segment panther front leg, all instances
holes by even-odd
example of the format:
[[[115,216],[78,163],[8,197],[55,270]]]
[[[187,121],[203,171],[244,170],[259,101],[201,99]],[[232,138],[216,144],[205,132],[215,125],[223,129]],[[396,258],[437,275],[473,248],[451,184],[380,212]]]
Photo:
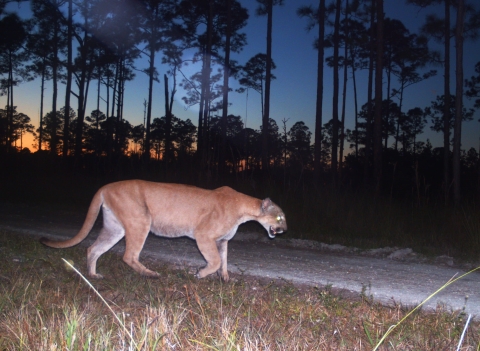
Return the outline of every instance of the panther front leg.
[[[227,258],[228,240],[221,240],[216,242],[218,251],[221,259],[221,265],[219,270],[218,271],[219,276],[226,282],[230,279],[229,278],[227,267]]]
[[[211,239],[197,238],[197,245],[200,251],[207,262],[207,264],[204,268],[200,269],[196,275],[197,278],[203,278],[218,271],[222,264],[222,260],[218,250],[217,245],[215,241]],[[228,281],[228,274],[227,279]]]

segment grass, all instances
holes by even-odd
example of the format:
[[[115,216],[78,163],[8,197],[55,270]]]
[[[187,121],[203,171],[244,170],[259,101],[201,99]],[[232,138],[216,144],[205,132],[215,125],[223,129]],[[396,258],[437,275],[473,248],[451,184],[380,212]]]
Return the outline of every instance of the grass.
[[[2,257],[2,268],[0,272],[0,350],[280,350],[373,350],[392,325],[396,326],[377,350],[455,350],[467,319],[462,311],[450,312],[439,307],[435,312],[412,311],[401,306],[385,307],[376,303],[364,294],[352,297],[339,294],[328,287],[298,287],[284,281],[259,280],[239,275],[226,284],[215,277],[199,280],[194,279],[188,269],[173,269],[157,262],[147,262],[162,275],[158,280],[145,279],[134,272],[113,254],[105,254],[99,261],[100,268],[107,279],[90,281],[109,306],[104,303],[82,278],[64,264],[62,258],[70,259],[81,272],[85,270],[85,247],[60,250],[49,250],[40,245],[35,239],[4,231],[0,236],[0,253]],[[478,350],[480,346],[480,323],[476,321],[470,323],[460,350]],[[398,324],[408,313],[412,313],[406,320]],[[113,317],[110,307],[118,318]]]

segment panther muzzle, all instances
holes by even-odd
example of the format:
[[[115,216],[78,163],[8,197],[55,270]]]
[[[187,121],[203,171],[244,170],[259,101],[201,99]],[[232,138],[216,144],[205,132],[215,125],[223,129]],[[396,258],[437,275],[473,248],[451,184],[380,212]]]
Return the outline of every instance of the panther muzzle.
[[[272,226],[270,226],[268,232],[269,237],[273,239],[278,234],[279,234],[283,233],[283,229],[279,227],[275,228]]]

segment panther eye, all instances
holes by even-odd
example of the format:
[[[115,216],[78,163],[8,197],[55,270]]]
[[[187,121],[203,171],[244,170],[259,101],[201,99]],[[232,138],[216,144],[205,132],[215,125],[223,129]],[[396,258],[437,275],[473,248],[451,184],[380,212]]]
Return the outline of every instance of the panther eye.
[[[283,217],[279,215],[279,216],[276,217],[277,222],[281,222],[283,219]]]

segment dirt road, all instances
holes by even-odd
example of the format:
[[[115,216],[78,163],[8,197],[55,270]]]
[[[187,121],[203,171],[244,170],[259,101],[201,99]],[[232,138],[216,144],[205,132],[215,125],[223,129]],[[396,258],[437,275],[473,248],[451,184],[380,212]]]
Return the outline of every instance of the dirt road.
[[[324,252],[326,250],[297,248],[288,244],[288,240],[282,239],[269,240],[266,233],[262,235],[245,233],[239,233],[229,244],[228,259],[229,271],[252,276],[286,280],[295,284],[303,284],[320,287],[327,285],[357,293],[363,293],[385,304],[399,303],[410,306],[420,303],[444,284],[454,277],[462,275],[466,270],[445,265],[396,260],[382,257],[369,257],[358,253],[338,252]],[[56,211],[25,205],[13,205],[0,203],[0,230],[12,230],[17,232],[39,236],[64,237],[74,236],[83,222],[84,214],[70,211]],[[440,304],[450,310],[462,310],[480,320],[480,272],[476,271],[451,285],[428,301],[423,308],[432,309]],[[184,266],[199,267],[204,265],[205,261],[197,249],[194,241],[187,239],[165,239],[150,235],[140,258],[150,258]],[[92,243],[98,232],[100,223],[97,219],[97,224],[85,244]],[[119,252],[123,252],[123,240],[113,249]],[[101,260],[98,271],[101,272]]]

